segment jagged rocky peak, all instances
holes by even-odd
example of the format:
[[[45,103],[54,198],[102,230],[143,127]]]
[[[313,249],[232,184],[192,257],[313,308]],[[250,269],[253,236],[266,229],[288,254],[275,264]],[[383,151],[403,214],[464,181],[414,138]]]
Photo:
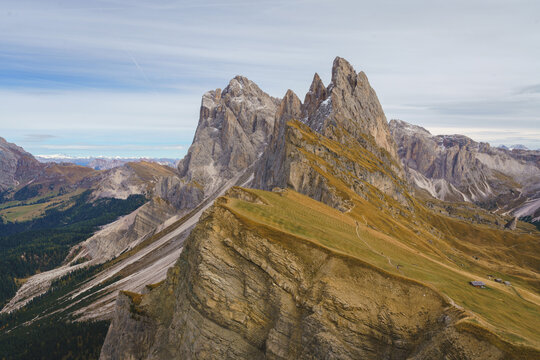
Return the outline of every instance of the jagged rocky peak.
[[[277,110],[275,117],[276,124],[275,129],[279,128],[279,124],[285,122],[294,118],[298,119],[301,115],[302,111],[302,104],[299,98],[293,91],[289,89],[280,103]]]
[[[474,156],[479,145],[467,137],[454,135],[440,136],[433,136],[426,130],[403,121],[392,120],[390,124],[390,130],[398,146],[398,153],[407,170],[411,182],[426,190],[439,199],[467,201],[480,199],[488,195],[492,190],[486,181],[486,174],[490,171]],[[439,182],[434,184],[433,179]]]
[[[389,129],[392,134],[395,132],[400,131],[405,134],[412,136],[414,135],[421,136],[426,136],[431,137],[432,135],[428,130],[420,126],[408,123],[402,120],[396,119],[392,119],[389,123]]]
[[[178,165],[180,176],[185,178],[186,182],[195,182],[202,186],[205,194],[213,192],[227,180],[249,167],[261,154],[268,143],[274,127],[274,117],[279,101],[261,90],[255,83],[242,76],[237,76],[229,82],[227,87],[222,90],[218,89],[205,93],[202,99],[199,122],[193,142],[186,156]]]
[[[476,142],[465,135],[431,135],[426,129],[398,120],[391,120],[389,128],[398,146],[398,153],[411,182],[420,188],[425,190],[438,199],[450,201],[470,201],[490,207],[493,203],[504,212],[522,216],[533,215],[538,207],[534,199],[538,198],[537,185],[540,178],[539,154],[529,151],[517,152],[501,148],[495,148],[486,143]]]
[[[270,190],[275,187],[289,188],[344,211],[349,209],[352,203],[331,184],[337,179],[356,193],[366,193],[369,186],[360,185],[358,178],[401,202],[403,190],[399,178],[403,174],[381,105],[363,73],[357,74],[349,63],[340,58],[336,58],[333,67],[332,83],[326,88],[319,76],[315,74],[303,104],[292,91],[288,91],[278,108],[272,142],[257,165],[252,187]],[[379,165],[374,167],[361,166],[374,161]],[[342,150],[347,149],[347,156]]]
[[[395,144],[390,134],[387,121],[384,112],[375,92],[371,87],[366,75],[362,72],[357,73],[350,63],[341,57],[336,57],[333,63],[332,72],[332,82],[324,91],[320,88],[323,86],[318,75],[315,76],[304,105],[306,118],[305,122],[314,130],[327,136],[334,131],[333,127],[338,127],[344,129],[354,137],[358,137],[367,135],[372,137],[376,145],[386,150],[393,158],[397,159]],[[313,104],[318,104],[317,110],[313,110]],[[315,98],[316,93],[320,96]]]
[[[302,105],[300,99],[292,90],[288,90],[279,105],[275,115],[275,124],[271,141],[255,169],[255,176],[252,185],[256,188],[271,189],[275,186],[283,187],[287,187],[287,180],[290,169],[289,170],[290,159],[287,159],[288,155],[286,149],[286,140],[287,122],[294,119],[299,119],[302,113]]]
[[[317,73],[315,73],[313,79],[312,83],[308,92],[305,97],[303,107],[303,118],[307,119],[311,117],[319,107],[322,102],[326,100],[328,92],[322,81]]]

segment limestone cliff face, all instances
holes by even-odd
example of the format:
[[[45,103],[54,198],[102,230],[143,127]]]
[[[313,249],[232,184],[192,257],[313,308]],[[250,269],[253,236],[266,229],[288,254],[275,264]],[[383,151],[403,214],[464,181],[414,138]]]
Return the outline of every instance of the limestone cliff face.
[[[375,92],[371,87],[365,73],[361,72],[357,73],[351,65],[344,58],[336,57],[333,64],[332,73],[332,81],[325,93],[320,91],[320,95],[326,95],[321,104],[312,116],[308,117],[305,122],[315,130],[330,138],[340,136],[334,129],[343,128],[356,139],[367,135],[372,137],[377,146],[387,151],[393,159],[397,159],[395,145],[388,128],[388,124],[384,112]],[[321,80],[316,77],[313,83],[317,83]],[[315,85],[313,89],[318,89],[321,85]]]
[[[314,76],[310,89],[306,96],[303,104],[290,89],[282,100],[275,117],[275,126],[271,142],[257,167],[253,187],[271,190],[274,187],[290,188],[342,210],[347,210],[351,204],[338,187],[344,186],[367,198],[372,190],[388,195],[402,203],[407,202],[403,196],[403,190],[406,185],[402,178],[404,174],[399,162],[395,145],[389,131],[384,113],[374,91],[370,86],[365,74],[355,72],[351,65],[343,59],[338,57],[333,64],[331,85],[325,87],[318,75]]]
[[[205,193],[201,185],[195,182],[189,182],[176,176],[165,177],[160,178],[155,187],[155,194],[160,197],[167,200],[177,208],[177,209],[182,210],[192,209],[204,200]]]
[[[269,142],[274,126],[274,117],[279,101],[265,93],[253,82],[242,76],[235,76],[223,90],[218,89],[205,93],[202,99],[199,122],[193,141],[186,156],[178,164],[179,175],[161,179],[156,188],[157,194],[172,203],[180,210],[193,209],[205,199],[213,196],[230,180],[243,173],[259,159]]]
[[[430,288],[386,273],[353,258],[338,254],[307,241],[270,231],[259,231],[228,208],[226,199],[222,198],[203,217],[186,242],[185,248],[177,264],[169,270],[166,281],[146,295],[125,294],[118,298],[116,312],[101,354],[101,359],[369,359],[436,359],[444,357],[458,359],[502,359],[505,355],[489,343],[461,331],[457,325],[463,314]],[[261,201],[252,195],[236,188],[227,195],[253,202]]]
[[[290,144],[288,137],[288,127],[287,123],[292,120],[297,119],[301,116],[302,110],[302,105],[300,99],[289,89],[281,102],[275,116],[275,124],[270,143],[267,148],[262,157],[257,164],[255,172],[255,178],[252,184],[254,188],[269,189],[276,187],[280,187],[284,188],[288,186],[291,169],[291,164],[294,160],[292,155],[288,148]]]
[[[274,117],[279,100],[273,98],[261,90],[256,84],[244,77],[238,76],[232,79],[226,89],[207,92],[203,97],[200,112],[200,118],[193,142],[186,156],[178,165],[180,176],[186,178],[189,182],[194,181],[202,186],[206,195],[218,189],[223,183],[248,167],[256,161],[262,153],[267,145],[274,127]]]
[[[391,120],[390,130],[398,146],[398,153],[413,183],[439,199],[451,201],[468,201],[505,208],[505,212],[514,210],[519,216],[532,215],[540,207],[540,203],[531,207],[531,202],[538,198],[538,184],[540,180],[540,154],[536,151],[512,151],[491,147],[485,143],[478,143],[463,135],[433,135],[423,128],[398,120]],[[528,209],[523,211],[518,210],[528,201]]]

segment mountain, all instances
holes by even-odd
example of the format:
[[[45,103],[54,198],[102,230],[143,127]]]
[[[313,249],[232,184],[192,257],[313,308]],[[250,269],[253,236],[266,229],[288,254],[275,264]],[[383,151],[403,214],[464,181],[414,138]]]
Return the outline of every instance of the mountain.
[[[84,236],[90,237],[99,226],[106,225],[127,211],[132,212],[148,198],[152,202],[154,184],[163,176],[173,176],[177,173],[172,168],[154,163],[142,162],[130,163],[105,171],[96,171],[90,168],[68,163],[40,163],[33,156],[14,144],[3,142],[0,160],[6,170],[2,173],[5,185],[0,200],[0,246],[4,251],[0,259],[0,267],[3,271],[0,281],[0,304],[5,305],[2,311],[7,312],[22,306],[35,297],[45,293],[54,279],[80,267],[63,267],[56,269],[65,259],[69,252],[69,248],[84,240]],[[165,211],[173,212],[170,205],[163,205]],[[18,281],[20,287],[15,295]]]
[[[509,148],[511,150],[515,150],[513,149],[520,150],[530,150],[527,147],[521,144],[513,144],[515,145],[510,145]]]
[[[434,136],[423,128],[398,120],[391,120],[390,130],[398,146],[398,152],[410,180],[418,188],[426,191],[432,196],[440,200],[473,202],[498,213],[509,214],[520,217],[530,217],[536,220],[540,215],[540,152],[523,150],[515,151],[499,147],[494,148],[485,143],[478,143],[463,135],[444,135]]]
[[[191,357],[216,358],[441,358],[445,356],[466,359],[536,358],[539,354],[535,323],[538,319],[538,252],[533,250],[539,234],[531,227],[517,222],[515,231],[501,230],[494,223],[503,219],[471,204],[455,209],[448,202],[446,215],[411,196],[396,147],[378,101],[364,74],[356,72],[344,59],[335,58],[330,86],[324,87],[317,74],[303,103],[289,90],[277,106],[268,145],[255,163],[244,162],[244,170],[255,175],[245,184],[257,189],[233,187],[208,208],[185,240],[180,257],[163,282],[149,286],[141,293],[126,291],[120,293],[112,323],[101,352],[101,359],[144,358],[165,359]],[[486,274],[511,279],[512,288],[489,280]],[[468,284],[475,278],[490,284],[487,293]],[[230,163],[226,160],[192,163],[202,166]],[[200,186],[212,189],[216,179]],[[489,219],[480,225],[473,218]]]
[[[505,145],[501,145],[498,147],[504,150],[529,150],[527,147],[521,144],[516,144],[508,146]]]
[[[199,123],[191,147],[176,169],[145,162],[130,163],[107,171],[95,171],[72,186],[88,190],[78,206],[60,210],[61,222],[75,217],[67,210],[102,213],[105,206],[122,207],[122,214],[72,242],[61,263],[18,281],[17,291],[0,314],[0,357],[16,358],[44,357],[61,358],[84,350],[73,350],[75,337],[82,348],[103,359],[246,358],[344,359],[357,358],[404,359],[535,359],[540,356],[539,315],[540,232],[532,226],[489,206],[489,202],[507,195],[521,173],[519,189],[534,188],[536,154],[493,149],[462,136],[434,137],[423,129],[393,121],[388,125],[381,105],[365,74],[338,57],[333,61],[331,81],[326,87],[316,73],[303,101],[289,89],[281,100],[270,96],[245,77],[234,77],[225,88],[206,92],[201,100]],[[435,187],[433,195],[421,189],[419,178]],[[435,185],[436,179],[449,190],[442,192]],[[471,286],[471,281],[481,281],[485,288]]]
[[[42,170],[41,164],[28,152],[12,143],[7,142],[4,138],[0,137],[0,193],[10,188],[17,186],[22,183],[30,181],[38,175]]]
[[[129,200],[129,195],[144,194],[149,201],[138,209],[103,227],[92,236],[72,247],[61,266],[27,278],[15,295],[1,311],[5,314],[17,314],[22,307],[27,315],[37,310],[42,314],[48,312],[55,313],[55,323],[62,323],[74,316],[80,320],[106,320],[112,317],[114,310],[114,303],[119,290],[143,291],[148,284],[164,280],[168,268],[174,264],[182,250],[183,242],[205,210],[212,204],[213,200],[234,185],[247,185],[253,172],[249,166],[258,158],[257,151],[265,146],[273,123],[272,107],[278,101],[263,92],[247,78],[237,77],[222,91],[218,89],[204,95],[201,107],[201,116],[195,139],[178,171],[160,165],[143,162],[131,163],[106,171],[100,171],[86,181],[93,184],[91,196],[94,201],[111,197]],[[47,305],[47,311],[42,310],[43,298],[59,296],[55,290],[55,284],[82,271],[79,282],[70,284],[71,297],[56,298],[52,305]],[[47,321],[47,317],[37,316],[31,323],[37,327]],[[208,183],[205,177],[209,170],[214,181]],[[238,141],[238,136],[246,142]],[[10,337],[6,343],[14,341]]]
[[[380,104],[364,73],[356,73],[349,63],[338,57],[334,62],[332,72],[332,81],[326,89],[316,73],[303,105],[292,91],[287,92],[276,114],[276,124],[272,141],[268,150],[260,162],[253,187],[270,190],[274,187],[288,187],[338,208],[345,210],[350,207],[350,199],[342,194],[337,186],[328,181],[324,172],[336,172],[335,176],[348,187],[354,188],[356,192],[367,196],[371,186],[399,201],[406,202],[402,195],[401,187],[405,184],[398,178],[402,174],[394,142],[390,135],[385,117]]]
[[[212,193],[224,183],[249,167],[260,157],[268,142],[274,126],[274,116],[279,100],[272,97],[262,91],[256,84],[244,77],[236,76],[224,90],[217,89],[203,95],[200,113],[200,118],[193,142],[185,158],[180,161],[178,165],[180,176],[200,184],[206,194]]]

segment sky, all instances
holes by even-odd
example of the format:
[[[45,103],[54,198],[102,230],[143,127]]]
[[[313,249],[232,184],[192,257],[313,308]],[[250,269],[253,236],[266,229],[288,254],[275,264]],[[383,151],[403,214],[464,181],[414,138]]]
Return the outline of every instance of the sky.
[[[496,145],[524,144],[530,148],[540,148],[540,1],[505,0],[311,1],[282,0],[265,1],[87,0],[0,0],[0,135],[37,155],[153,157],[181,158],[187,151],[197,125],[201,95],[208,90],[225,87],[230,79],[239,74],[248,77],[271,95],[281,98],[289,88],[303,98],[316,71],[328,85],[333,58],[343,56],[359,71],[365,71],[389,119],[396,118],[425,127],[434,134],[461,134]]]

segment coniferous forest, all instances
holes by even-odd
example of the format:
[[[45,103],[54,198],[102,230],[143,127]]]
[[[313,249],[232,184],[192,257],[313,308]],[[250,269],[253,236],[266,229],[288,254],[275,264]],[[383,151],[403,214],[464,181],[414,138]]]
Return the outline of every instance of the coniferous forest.
[[[89,201],[90,191],[75,196],[73,203],[67,209],[49,208],[42,217],[22,222],[0,222],[0,305],[4,306],[17,291],[17,280],[57,267],[64,261],[69,251],[70,247],[88,238],[101,226],[111,222],[120,216],[130,213],[147,201],[143,195],[132,195],[125,200],[113,199],[100,199],[93,202]],[[79,302],[75,308],[63,309],[62,297],[93,276],[100,270],[102,266],[93,266],[75,271],[53,282],[50,289],[44,294],[34,299],[21,309],[9,314],[0,314],[0,359],[94,359],[99,357],[99,352],[109,325],[108,321],[86,322],[77,322],[67,313],[85,305],[86,301]],[[59,310],[51,315],[42,316],[45,312],[52,314],[51,309]]]

